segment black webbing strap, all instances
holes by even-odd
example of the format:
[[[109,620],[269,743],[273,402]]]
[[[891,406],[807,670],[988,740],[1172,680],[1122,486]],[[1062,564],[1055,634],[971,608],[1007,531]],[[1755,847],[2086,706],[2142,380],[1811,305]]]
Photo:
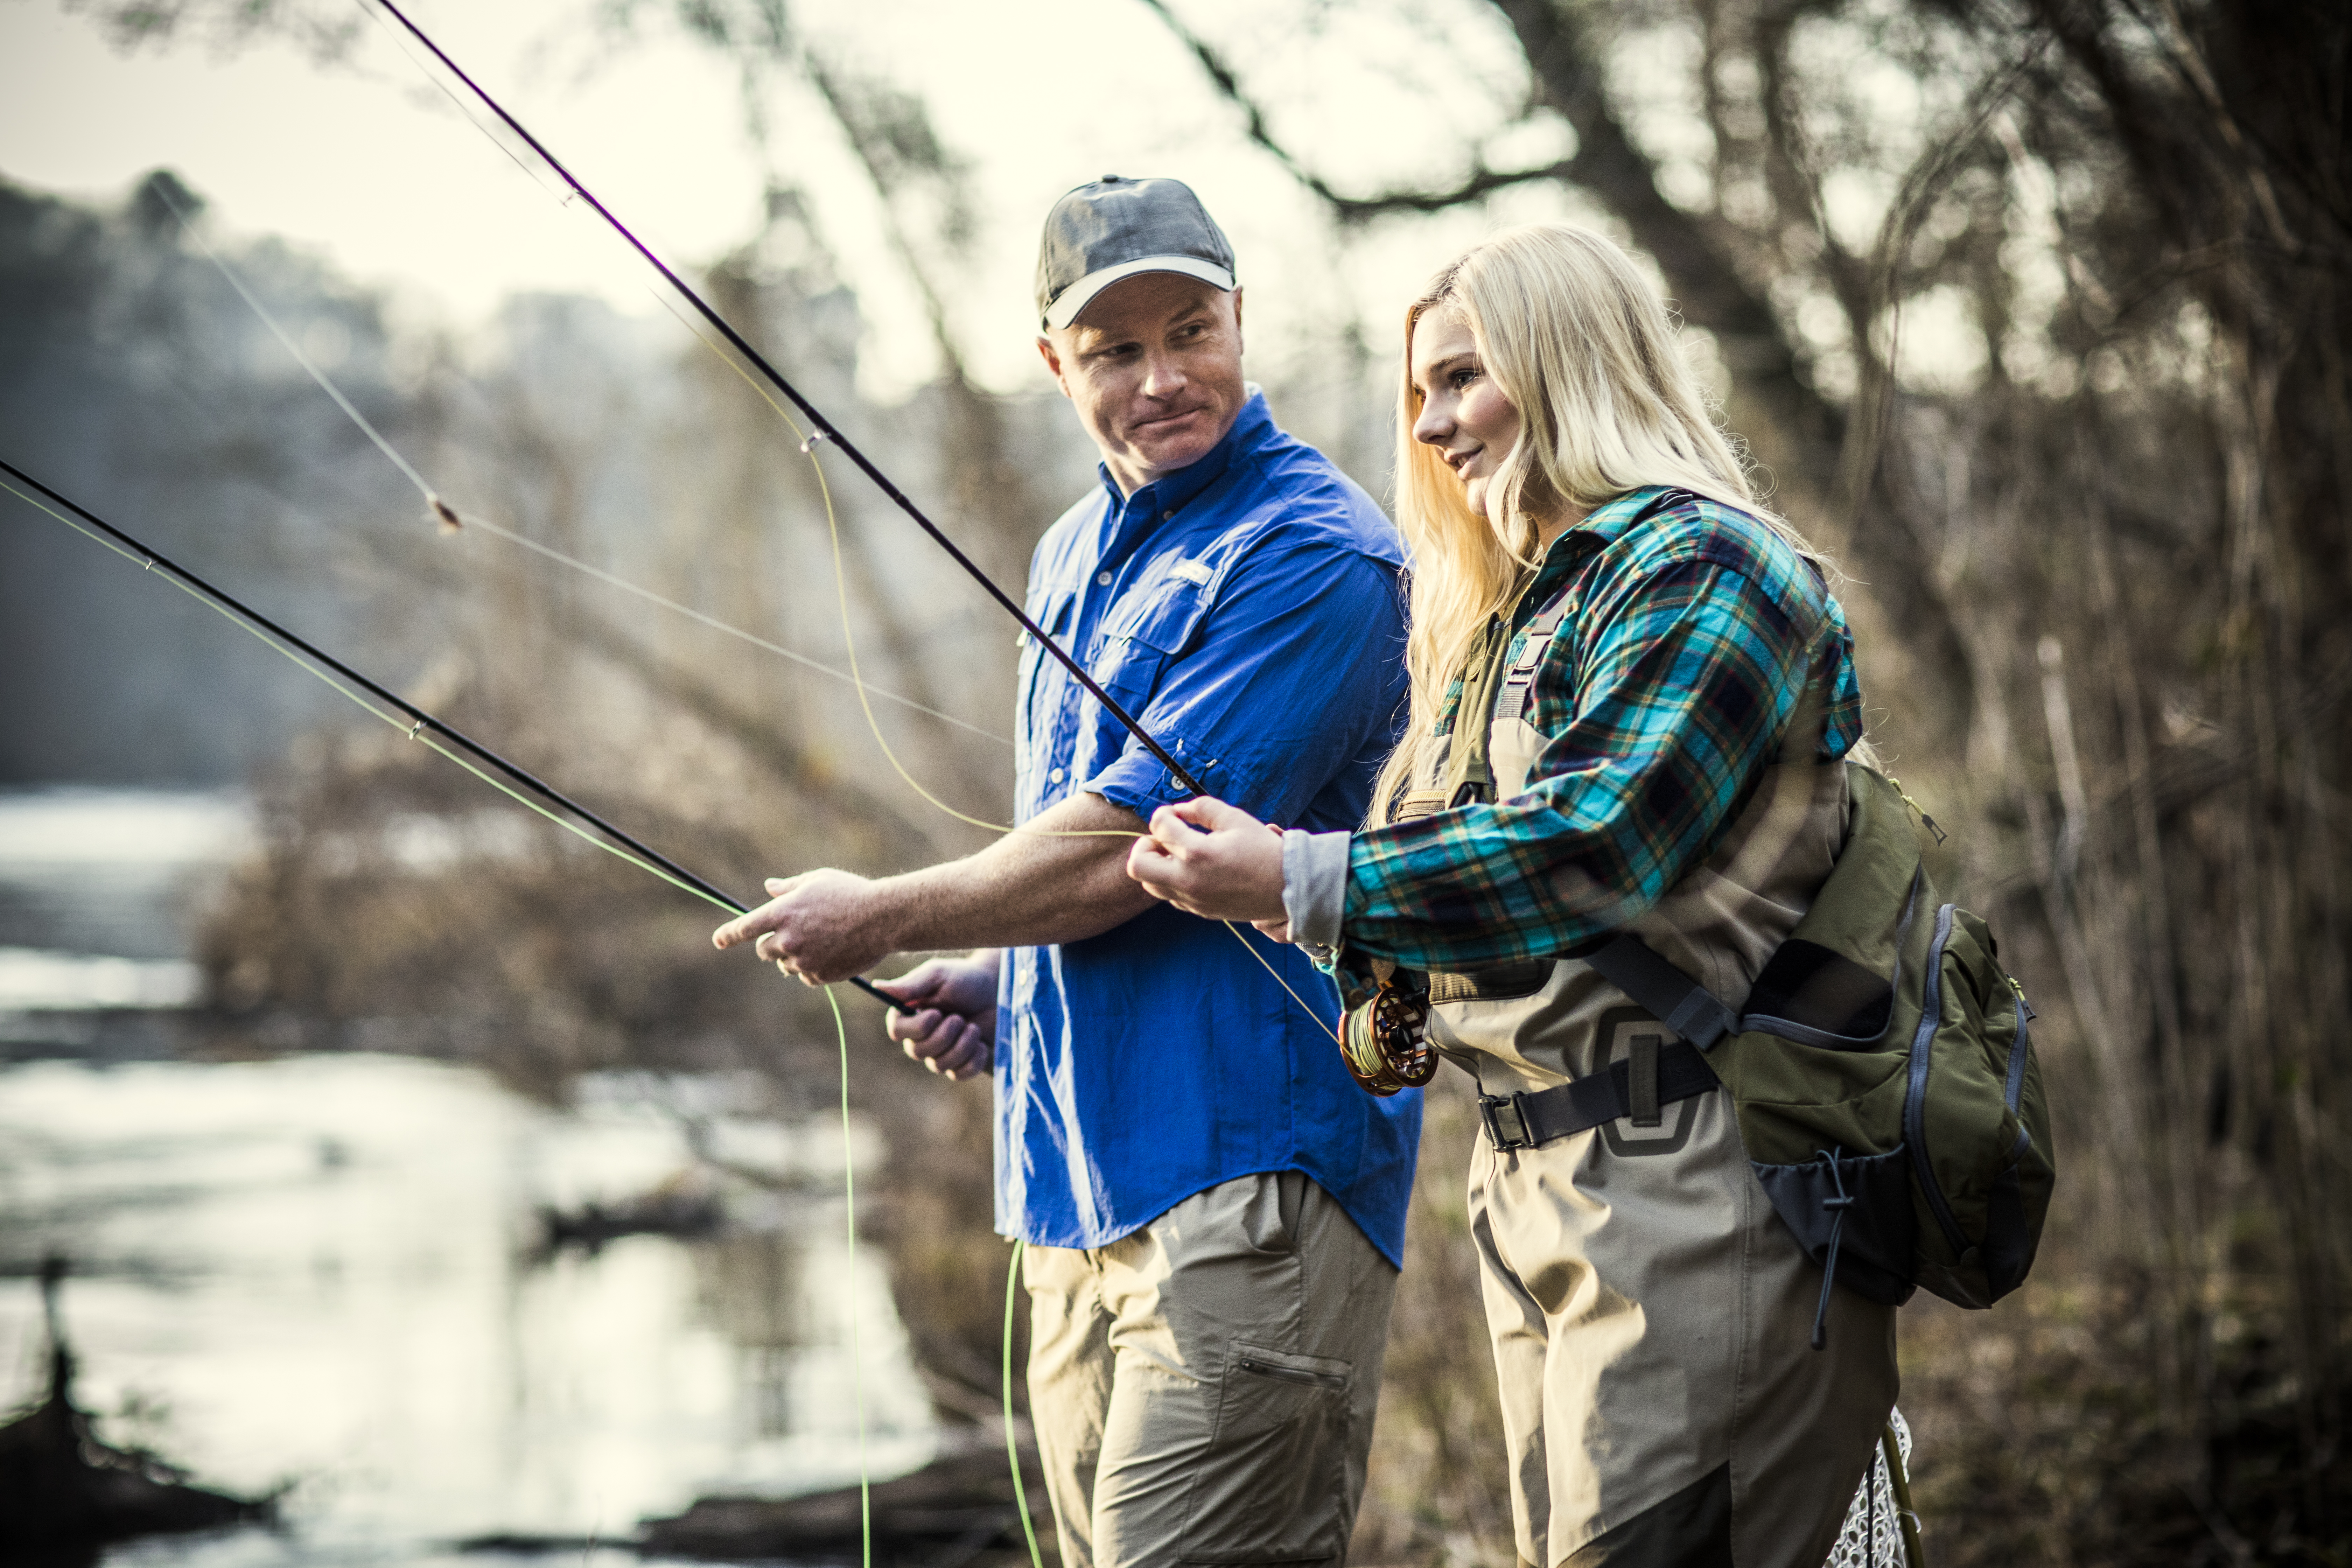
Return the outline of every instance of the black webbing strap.
[[[1601,949],[1584,956],[1584,961],[1673,1033],[1701,1051],[1711,1048],[1724,1035],[1736,1029],[1738,1019],[1731,1010],[1634,936],[1622,932]]]
[[[1613,1062],[1608,1070],[1545,1090],[1480,1099],[1481,1118],[1488,1141],[1498,1152],[1536,1146],[1630,1115],[1641,1125],[1658,1125],[1659,1107],[1716,1089],[1720,1082],[1703,1053],[1738,1026],[1737,1015],[1633,934],[1622,932],[1583,960],[1679,1038],[1662,1047],[1656,1036],[1636,1037],[1631,1060]]]
[[[1655,1089],[1644,1082],[1637,1099],[1632,1061],[1613,1061],[1608,1070],[1544,1090],[1479,1098],[1481,1120],[1489,1143],[1498,1152],[1534,1147],[1631,1115],[1638,1109],[1654,1115],[1657,1107],[1713,1091],[1720,1082],[1702,1054],[1683,1040],[1654,1048]]]

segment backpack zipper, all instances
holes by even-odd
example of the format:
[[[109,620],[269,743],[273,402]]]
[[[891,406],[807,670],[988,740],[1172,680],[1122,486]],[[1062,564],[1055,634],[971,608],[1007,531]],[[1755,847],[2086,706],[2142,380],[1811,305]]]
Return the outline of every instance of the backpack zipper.
[[[2005,1087],[2005,1103],[2013,1114],[2019,1112],[2022,1083],[2029,1048],[2028,1021],[2029,1012],[2021,991],[2016,999],[2016,1026]]]
[[[1917,801],[1903,790],[1900,779],[1890,776],[1886,780],[1895,789],[1900,798],[1918,817],[1925,827],[1934,837],[1938,847],[1946,842],[1948,836]]]
[[[1249,1357],[1237,1360],[1236,1366],[1242,1372],[1298,1384],[1343,1391],[1348,1387],[1348,1381],[1339,1375],[1286,1366]]]
[[[2012,1115],[2018,1116],[2020,1124],[2010,1155],[2011,1165],[2020,1161],[2032,1146],[2032,1134],[2022,1121],[2021,1109],[2021,1089],[2029,1047],[2028,1020],[2033,1016],[2023,997],[2021,989],[2012,976],[2011,985],[2016,990],[2017,1024],[2005,1088],[2005,1102]]]
[[[1906,1141],[1911,1148],[1915,1173],[1932,1212],[1957,1258],[1968,1252],[1967,1241],[1935,1176],[1926,1143],[1924,1105],[1929,1073],[1932,1039],[1940,1025],[1941,963],[1951,931],[1957,906],[1948,903],[1939,907],[1924,978],[1922,1016],[1912,1045],[1909,1078],[1904,1118]]]

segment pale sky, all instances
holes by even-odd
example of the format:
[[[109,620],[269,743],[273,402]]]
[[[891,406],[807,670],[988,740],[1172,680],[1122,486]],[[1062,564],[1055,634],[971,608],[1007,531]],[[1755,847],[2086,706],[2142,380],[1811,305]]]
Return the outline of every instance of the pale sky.
[[[635,315],[658,311],[640,263],[577,206],[563,207],[458,112],[380,24],[369,21],[350,60],[322,67],[290,43],[258,38],[229,52],[193,38],[125,56],[57,0],[0,0],[0,175],[44,190],[115,202],[147,169],[168,164],[213,203],[213,222],[230,236],[279,235],[394,297],[404,313],[471,328],[516,290],[584,291]],[[1234,238],[1248,298],[1253,359],[1262,370],[1361,314],[1377,353],[1389,352],[1400,307],[1435,263],[1498,222],[1564,213],[1558,193],[1528,191],[1488,212],[1384,225],[1342,247],[1311,196],[1241,136],[1237,119],[1153,16],[1134,0],[862,0],[794,13],[832,53],[924,96],[946,142],[970,158],[982,231],[978,266],[954,280],[950,307],[983,381],[1005,389],[1039,385],[1030,283],[1038,221],[1057,194],[1104,173],[1175,174],[1193,184]],[[583,24],[583,0],[415,0],[411,13],[667,260],[688,267],[720,256],[753,231],[761,181],[728,68],[656,25],[622,50],[600,49]],[[1331,37],[1279,31],[1243,0],[1196,0],[1180,9],[1292,108],[1285,130],[1336,177],[1361,188],[1456,169],[1466,142],[1502,121],[1517,79],[1511,47],[1489,7],[1455,1],[1346,12]],[[869,391],[887,397],[928,378],[934,365],[926,329],[845,148],[812,101],[785,91],[770,105],[779,159],[809,191],[866,308]],[[1556,156],[1542,129],[1496,156]]]

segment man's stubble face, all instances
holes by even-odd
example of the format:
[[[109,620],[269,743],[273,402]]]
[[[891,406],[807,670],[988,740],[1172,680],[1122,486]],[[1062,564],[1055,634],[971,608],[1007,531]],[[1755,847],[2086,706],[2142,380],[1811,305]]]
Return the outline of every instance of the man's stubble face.
[[[1090,301],[1074,322],[1039,337],[1038,348],[1124,494],[1200,460],[1226,435],[1246,398],[1242,374],[1241,292],[1226,292],[1183,274],[1154,272],[1121,279]]]

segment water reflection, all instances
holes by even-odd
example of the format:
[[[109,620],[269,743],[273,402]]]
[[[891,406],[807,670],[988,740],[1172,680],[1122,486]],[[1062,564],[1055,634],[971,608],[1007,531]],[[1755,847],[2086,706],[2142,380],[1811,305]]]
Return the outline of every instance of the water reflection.
[[[187,915],[212,871],[250,847],[253,833],[249,809],[240,797],[230,794],[62,787],[0,793],[0,947],[168,962],[185,957]]]
[[[23,1065],[0,1075],[0,1347],[13,1388],[29,1390],[41,1352],[31,1268],[50,1246],[76,1257],[67,1310],[85,1366],[84,1399],[116,1441],[150,1443],[228,1489],[256,1493],[292,1480],[288,1514],[308,1546],[323,1551],[500,1532],[609,1537],[708,1491],[807,1489],[855,1479],[856,1418],[847,1355],[846,1286],[856,1285],[871,1452],[877,1470],[904,1469],[929,1454],[929,1420],[875,1258],[845,1259],[837,1198],[738,1196],[736,1229],[707,1244],[639,1236],[531,1263],[538,1205],[638,1191],[674,1174],[688,1157],[677,1121],[654,1108],[607,1102],[565,1116],[520,1102],[466,1068],[389,1058],[327,1057],[242,1064]]]
[[[288,1484],[285,1531],[118,1547],[106,1562],[195,1568],[452,1563],[449,1542],[491,1533],[611,1539],[703,1493],[803,1491],[855,1479],[860,1381],[875,1473],[894,1473],[927,1459],[936,1438],[877,1257],[847,1258],[843,1237],[840,1127],[788,1127],[757,1117],[756,1084],[616,1077],[589,1083],[570,1112],[525,1102],[464,1066],[355,1054],[251,1062],[28,1060],[0,1068],[0,1406],[34,1394],[44,1352],[34,1268],[50,1247],[72,1256],[65,1313],[81,1359],[81,1399],[110,1442],[166,1453],[208,1484],[253,1494]],[[156,900],[178,897],[242,817],[202,804],[149,834],[133,797],[63,811],[53,797],[0,802],[0,948],[168,965],[185,952]],[[704,1242],[625,1236],[593,1253],[540,1247],[540,1209],[620,1200],[684,1182],[723,1200],[726,1227]],[[573,1549],[565,1563],[637,1560]],[[854,1293],[861,1379],[847,1349]]]

